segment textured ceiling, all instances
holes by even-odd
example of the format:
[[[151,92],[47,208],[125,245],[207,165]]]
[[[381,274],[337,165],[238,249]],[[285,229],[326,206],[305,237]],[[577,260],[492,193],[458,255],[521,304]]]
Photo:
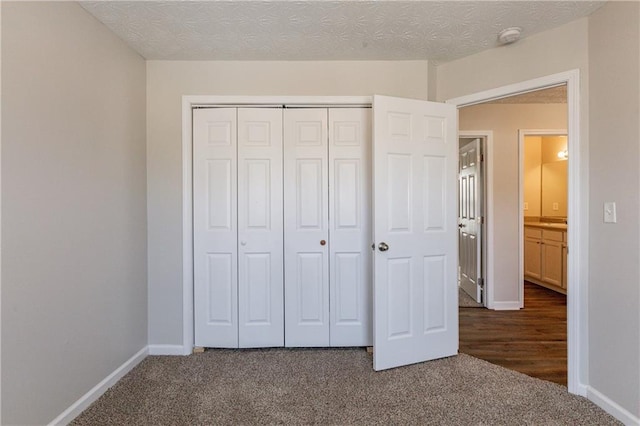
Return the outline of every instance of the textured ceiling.
[[[556,87],[529,92],[517,95],[499,99],[492,101],[486,103],[488,104],[563,104],[567,103],[567,94],[566,85],[562,85]]]
[[[120,1],[81,1],[80,4],[147,59],[186,60],[428,60],[445,62],[497,46],[497,33],[506,27],[517,26],[523,28],[523,38],[590,14],[602,5],[602,1],[327,1]]]

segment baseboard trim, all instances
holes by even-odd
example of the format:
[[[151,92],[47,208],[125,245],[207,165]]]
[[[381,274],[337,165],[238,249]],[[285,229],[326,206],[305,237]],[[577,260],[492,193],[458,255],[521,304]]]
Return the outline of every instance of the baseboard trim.
[[[591,401],[623,423],[628,426],[635,425],[640,425],[640,418],[634,415],[619,405],[603,394],[592,387],[588,385],[587,390],[587,398]]]
[[[181,356],[189,355],[193,352],[182,345],[149,345],[149,355],[158,355]]]
[[[52,421],[48,425],[66,425],[69,423],[87,408],[119,380],[148,356],[148,348],[146,346],[134,355],[90,390]]]
[[[492,304],[491,308],[495,310],[518,310],[522,307],[521,306],[519,301],[507,302],[497,302],[495,300]]]

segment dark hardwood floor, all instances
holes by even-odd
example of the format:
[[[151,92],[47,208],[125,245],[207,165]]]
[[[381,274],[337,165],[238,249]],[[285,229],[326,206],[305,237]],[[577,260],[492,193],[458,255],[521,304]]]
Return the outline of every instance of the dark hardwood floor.
[[[566,296],[525,281],[525,308],[518,311],[497,311],[480,308],[459,308],[460,352],[471,355],[498,365],[538,378],[567,386],[567,345]]]

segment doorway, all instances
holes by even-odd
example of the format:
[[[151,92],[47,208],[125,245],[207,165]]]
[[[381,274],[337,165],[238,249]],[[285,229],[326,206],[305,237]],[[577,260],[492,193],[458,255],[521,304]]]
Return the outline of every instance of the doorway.
[[[477,96],[473,103],[465,105],[465,102],[461,102],[457,105],[464,105],[460,110],[460,129],[466,129],[468,133],[474,133],[468,130],[473,128],[480,129],[491,128],[496,136],[498,148],[494,152],[493,160],[487,168],[491,170],[493,165],[496,175],[496,184],[492,186],[494,191],[498,194],[494,200],[487,203],[488,217],[493,210],[493,218],[488,220],[489,234],[496,236],[498,245],[503,247],[496,247],[492,244],[493,250],[487,250],[488,263],[495,264],[497,280],[487,281],[487,288],[494,290],[494,295],[486,304],[496,310],[507,309],[517,310],[525,305],[525,293],[531,289],[524,284],[522,268],[524,258],[523,249],[523,225],[524,220],[523,209],[523,196],[519,195],[522,179],[517,179],[519,172],[522,155],[518,149],[520,137],[519,130],[532,128],[559,129],[575,124],[575,109],[567,108],[567,93],[571,89],[565,84],[544,87],[537,87],[538,91],[531,89],[523,95],[515,91],[504,93],[500,99]],[[525,104],[536,102],[546,104],[545,100],[540,101],[544,96],[553,97],[559,95],[565,99],[558,102],[558,98],[550,103],[561,104],[551,108],[546,112],[542,112],[543,104],[529,111],[525,111]],[[574,363],[579,357],[573,353],[571,337],[576,342],[576,336],[570,332],[580,325],[573,322],[570,314],[568,331],[565,322],[559,321],[562,332],[570,334],[569,353],[574,355]],[[575,393],[577,388],[573,381],[576,376],[577,362],[572,365],[571,358],[565,365],[569,364],[568,377],[569,390]],[[570,183],[569,210],[575,207],[579,192],[578,187]],[[510,319],[504,324],[507,326],[517,320],[518,316],[524,317],[523,312],[513,312],[511,313],[498,313],[503,320],[508,317]],[[493,108],[492,114],[497,119],[492,123],[482,121],[482,117],[487,117],[478,111],[483,108],[488,109]],[[556,312],[551,316],[563,314],[566,319],[566,301],[562,299],[560,305],[556,304]],[[557,248],[558,254],[562,255],[564,240],[549,245],[549,253],[554,253],[553,249]],[[557,270],[566,271],[568,266],[575,266],[571,261],[563,264],[562,257],[558,257]],[[462,315],[460,319],[461,352],[464,348],[463,340],[465,337],[464,324],[465,320]],[[510,120],[517,123],[510,128],[494,124],[496,120]],[[502,358],[509,358],[503,355],[508,352],[512,342],[503,347],[497,348],[497,352],[502,352]],[[559,333],[555,335],[554,340],[563,340],[562,345],[567,345],[566,334]],[[565,122],[560,121],[550,122],[543,120],[552,116],[561,116]],[[512,147],[506,147],[500,143],[509,137],[511,141]],[[558,274],[558,291],[562,282],[562,272]],[[527,293],[527,302],[535,306],[536,301],[531,299]],[[465,110],[475,110],[473,114],[465,116]],[[511,216],[500,213],[511,208]],[[560,222],[566,222],[567,213],[563,214],[561,218]],[[509,286],[503,286],[497,281],[510,282]],[[511,202],[506,201],[505,194],[511,194]],[[516,179],[508,178],[509,172],[513,172]],[[541,365],[547,361],[543,358],[538,359]],[[511,112],[507,112],[511,105],[515,110]],[[492,321],[492,318],[488,317],[481,321]],[[544,315],[544,309],[535,316]],[[506,256],[502,256],[506,246],[507,248]],[[510,165],[505,168],[505,163],[510,161]],[[554,230],[563,239],[564,235]],[[505,244],[506,238],[510,238],[510,242]],[[580,169],[574,166],[573,172]],[[504,261],[510,264],[505,268]],[[557,324],[549,323],[552,328]],[[562,114],[558,114],[557,110],[562,110]],[[577,143],[573,137],[571,143]],[[562,151],[567,151],[566,144]],[[563,223],[556,226],[567,226]],[[573,278],[569,272],[569,280]],[[537,286],[533,286],[533,290],[537,290]],[[543,303],[537,307],[545,307]],[[485,326],[484,333],[489,330]],[[563,373],[566,381],[567,373]],[[526,339],[535,340],[530,336]],[[536,120],[540,122],[532,125]],[[530,362],[537,362],[533,358]],[[456,103],[461,100],[451,101]],[[539,221],[541,215],[537,215]],[[547,291],[543,287],[542,292]],[[490,152],[487,157],[491,158]],[[565,355],[567,350],[562,351]],[[570,132],[572,136],[577,135]],[[468,123],[472,123],[470,128]],[[501,254],[500,249],[504,250]],[[553,272],[551,268],[547,269]]]

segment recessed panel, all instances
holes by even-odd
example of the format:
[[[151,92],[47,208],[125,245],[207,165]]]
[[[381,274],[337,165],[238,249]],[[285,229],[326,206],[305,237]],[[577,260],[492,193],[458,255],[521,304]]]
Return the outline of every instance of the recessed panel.
[[[207,229],[212,230],[231,229],[231,217],[232,207],[231,200],[232,192],[231,159],[221,159],[217,160],[207,160],[207,192],[208,222]]]
[[[270,223],[271,204],[270,199],[271,195],[270,168],[270,160],[265,159],[263,160],[246,160],[245,164],[246,176],[246,194],[247,222],[246,227],[250,229],[270,229]]]
[[[322,159],[306,159],[304,160],[297,160],[296,176],[297,182],[296,188],[297,192],[297,225],[298,229],[322,229],[322,202],[323,198],[322,189]]]
[[[429,156],[425,156],[424,159],[423,206],[425,231],[442,231],[445,229],[446,207],[446,201],[444,188],[446,188],[445,180],[446,178],[446,166],[444,157]]]
[[[307,146],[322,146],[322,131],[323,123],[319,121],[316,122],[297,122],[296,124],[297,136],[298,134],[297,143],[298,145]]]
[[[336,310],[336,320],[337,324],[358,324],[361,320],[359,317],[361,296],[360,298],[361,278],[361,257],[360,253],[336,253],[334,262],[335,272]]]
[[[207,142],[209,145],[226,146],[231,146],[232,142],[231,139],[231,122],[217,122],[213,123],[209,123],[207,127]]]
[[[298,275],[296,283],[299,286],[298,291],[299,298],[298,305],[299,324],[322,324],[324,319],[323,316],[323,309],[324,303],[322,295],[323,269],[323,253],[299,253],[297,259],[297,269]]]
[[[388,154],[387,161],[388,179],[388,223],[390,232],[406,232],[411,230],[412,186],[411,175],[412,177],[412,164],[410,155],[398,154]]]
[[[209,323],[228,324],[232,324],[232,285],[234,287],[232,269],[232,253],[207,253],[207,279]]]
[[[424,269],[424,281],[423,285],[424,293],[424,332],[427,333],[444,329],[446,325],[445,321],[446,307],[445,291],[446,279],[445,268],[446,260],[446,256],[426,256],[423,263]]]
[[[245,145],[250,146],[271,146],[271,122],[257,122],[246,122],[247,137]]]
[[[338,146],[358,146],[360,143],[360,124],[357,122],[334,122],[334,134],[333,136],[334,144]]]
[[[476,192],[475,194],[476,186],[475,175],[469,175],[468,199],[469,209],[469,219],[474,220],[476,217],[475,207],[476,203],[475,201],[476,199]]]
[[[445,134],[445,120],[439,117],[434,117],[424,116],[425,128],[426,126],[425,132],[426,140],[431,143],[439,143],[443,144],[446,143]]]
[[[248,322],[254,324],[268,324],[271,320],[270,305],[271,283],[271,273],[270,269],[271,259],[270,253],[251,253],[245,255],[247,287],[248,294],[245,303],[247,304]]]
[[[359,209],[360,195],[358,190],[360,186],[359,178],[360,174],[360,161],[355,159],[349,159],[347,160],[336,160],[334,169],[335,171],[334,183],[335,187],[335,218],[336,228],[340,229],[349,228],[359,228]]]
[[[408,337],[412,336],[411,319],[412,312],[411,259],[409,258],[388,259],[387,264],[388,277],[386,281],[388,300],[388,316],[387,321],[388,339],[394,339]]]
[[[412,137],[411,127],[411,114],[406,113],[394,112],[389,112],[387,115],[389,135],[393,140],[398,141],[403,141],[410,142]]]

